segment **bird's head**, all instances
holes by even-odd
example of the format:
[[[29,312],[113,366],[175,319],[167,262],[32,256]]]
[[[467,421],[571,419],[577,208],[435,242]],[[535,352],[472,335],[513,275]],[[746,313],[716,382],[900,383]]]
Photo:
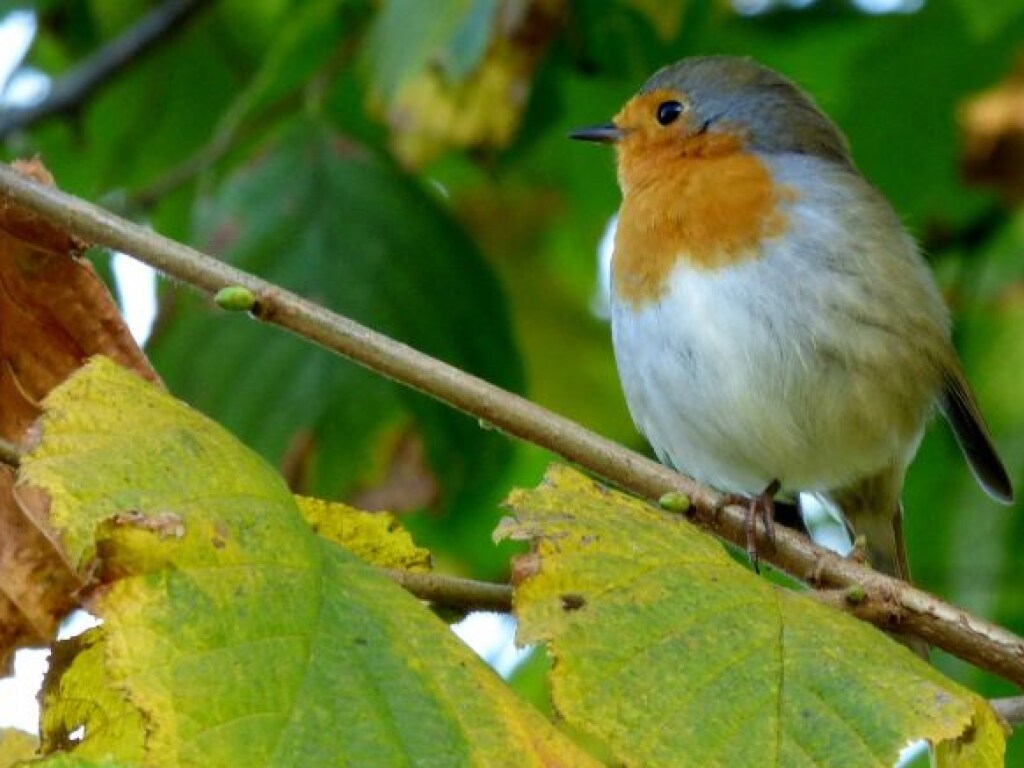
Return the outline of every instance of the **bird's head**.
[[[673,167],[690,159],[753,151],[764,155],[793,153],[816,155],[841,164],[851,165],[845,138],[805,93],[784,77],[745,58],[725,56],[688,58],[655,73],[608,123],[581,129],[569,135],[574,139],[614,144],[618,158],[620,183],[625,193],[671,171]]]

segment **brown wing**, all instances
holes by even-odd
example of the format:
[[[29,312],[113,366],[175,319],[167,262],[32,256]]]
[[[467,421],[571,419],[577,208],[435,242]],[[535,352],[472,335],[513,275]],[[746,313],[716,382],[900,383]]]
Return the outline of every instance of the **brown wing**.
[[[1013,502],[1013,489],[1007,472],[999,456],[969,385],[962,371],[957,365],[955,369],[947,371],[940,406],[941,411],[951,426],[963,453],[980,485],[994,499],[1007,504]]]

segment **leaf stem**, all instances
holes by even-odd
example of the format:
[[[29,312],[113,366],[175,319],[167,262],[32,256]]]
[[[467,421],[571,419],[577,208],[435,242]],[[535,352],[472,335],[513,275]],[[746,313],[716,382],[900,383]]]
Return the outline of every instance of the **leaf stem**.
[[[1007,723],[1012,726],[1018,726],[1024,723],[1024,696],[1000,698],[988,700],[990,704],[1000,717]]]
[[[258,300],[252,314],[353,360],[381,374],[430,395],[513,436],[542,447],[632,493],[655,501],[671,491],[686,495],[692,502],[686,516],[704,529],[743,548],[746,542],[745,510],[735,505],[717,509],[721,494],[598,435],[565,418],[267,282],[60,191],[35,183],[0,163],[0,205],[20,204],[80,238],[129,254],[174,277],[212,295],[224,287],[237,285],[251,290]],[[862,604],[891,606],[891,610],[866,617],[885,628],[916,636],[975,665],[1024,687],[1024,639],[905,583],[890,578],[819,547],[804,536],[787,529],[777,529],[775,549],[763,543],[762,559],[815,586],[838,589],[855,587],[864,592]],[[844,606],[856,615],[858,606]]]
[[[466,612],[477,611],[485,611],[511,613],[512,608],[512,589],[511,585],[487,582],[428,572],[416,572],[398,569],[383,569],[385,573],[413,595],[448,608],[455,608]]]
[[[97,90],[119,73],[166,41],[192,17],[206,6],[211,4],[211,0],[169,0],[148,13],[127,30],[91,55],[54,83],[47,97],[37,104],[26,106],[13,106],[0,109],[0,139],[47,117],[75,112]]]

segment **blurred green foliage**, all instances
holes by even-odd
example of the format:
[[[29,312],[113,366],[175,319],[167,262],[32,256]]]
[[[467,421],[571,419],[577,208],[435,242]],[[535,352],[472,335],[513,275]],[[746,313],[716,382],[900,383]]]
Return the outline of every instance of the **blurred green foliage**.
[[[965,101],[1008,77],[1024,38],[1024,1],[929,0],[915,13],[871,16],[840,0],[743,16],[724,0],[249,0],[216,2],[167,44],[139,60],[74,110],[5,137],[4,158],[40,153],[65,190],[119,207],[169,236],[195,244],[639,448],[619,392],[606,324],[594,313],[596,245],[618,202],[610,153],[568,144],[564,135],[574,127],[605,120],[655,68],[689,54],[749,54],[802,83],[848,133],[858,165],[886,194],[925,247],[954,309],[958,347],[1018,488],[1024,484],[1024,220],[1013,198],[964,184],[960,114]],[[149,350],[169,385],[278,464],[287,458],[289,476],[302,490],[349,499],[383,486],[408,503],[407,522],[450,570],[486,577],[505,573],[509,554],[489,541],[501,499],[511,486],[535,484],[549,457],[276,331],[216,310],[176,286],[162,285],[161,315]],[[944,425],[935,424],[923,444],[905,492],[910,559],[923,587],[1024,634],[1024,513],[995,506],[976,487]],[[26,65],[59,78],[157,4],[134,0],[0,3],[0,7],[35,7],[40,29]],[[949,659],[938,660],[943,669],[986,695],[1009,695],[1009,686]],[[1024,765],[1024,741],[1011,738],[1008,764]]]

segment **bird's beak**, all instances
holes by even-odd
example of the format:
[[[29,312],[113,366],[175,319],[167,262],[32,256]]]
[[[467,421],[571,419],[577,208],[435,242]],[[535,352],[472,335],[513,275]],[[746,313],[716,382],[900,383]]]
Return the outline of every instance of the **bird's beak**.
[[[605,124],[588,127],[576,130],[569,134],[569,138],[577,140],[594,142],[599,143],[614,143],[623,138],[624,132],[617,126],[614,123],[610,122]]]

